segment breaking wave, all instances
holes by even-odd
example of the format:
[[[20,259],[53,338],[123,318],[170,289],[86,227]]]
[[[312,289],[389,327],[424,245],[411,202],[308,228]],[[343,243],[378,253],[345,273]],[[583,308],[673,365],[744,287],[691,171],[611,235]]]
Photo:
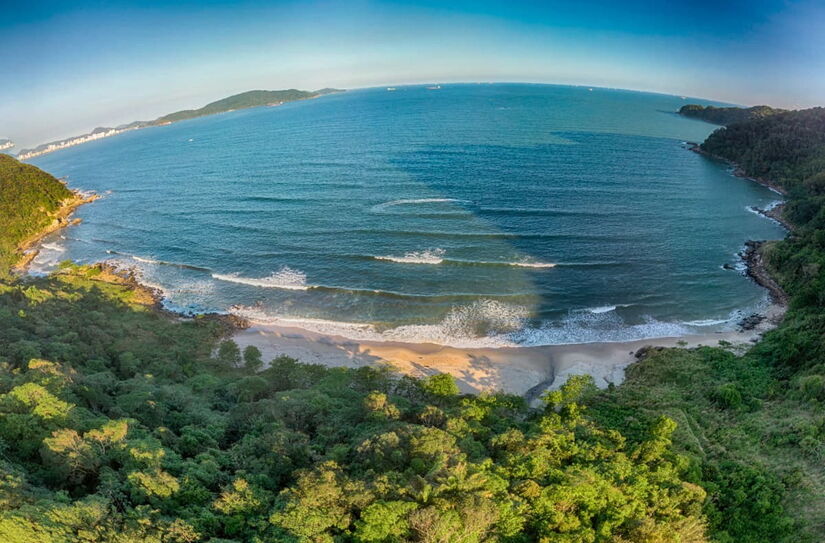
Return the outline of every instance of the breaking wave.
[[[682,323],[662,322],[648,316],[640,323],[628,324],[614,310],[614,306],[571,311],[564,319],[537,325],[529,321],[529,312],[526,307],[485,299],[462,306],[454,306],[446,316],[435,324],[411,324],[385,328],[375,324],[327,320],[292,316],[273,316],[257,307],[235,306],[231,311],[260,325],[291,326],[301,328],[319,334],[339,336],[358,341],[422,343],[430,343],[461,348],[487,348],[518,347],[605,342],[621,342],[668,337],[680,337],[700,332],[696,329],[730,324],[734,318],[692,321]]]
[[[64,252],[65,248],[56,244],[50,243],[42,243],[41,248],[52,251],[59,252]]]
[[[137,262],[154,265],[166,266],[197,271],[209,272],[211,269],[205,267],[181,263],[167,261],[144,257],[114,250],[107,249],[105,253],[129,258]]]
[[[400,257],[390,256],[376,256],[375,259],[380,260],[384,260],[399,263],[424,264],[441,264],[444,260],[445,250],[441,248],[405,253],[405,255]]]
[[[273,272],[270,276],[261,278],[250,278],[241,276],[237,273],[224,274],[212,273],[211,276],[215,279],[224,281],[266,288],[272,288],[292,290],[306,290],[310,288],[306,283],[306,273],[284,266],[278,272]]]
[[[532,268],[553,268],[557,264],[526,260],[512,261],[493,261],[473,260],[455,259],[445,258],[446,250],[439,248],[420,251],[407,252],[402,256],[374,256],[373,259],[410,264],[426,264],[435,265],[445,263],[460,265],[489,266],[506,266]]]
[[[232,308],[232,312],[257,323],[285,326],[295,326],[321,334],[342,336],[350,339],[364,341],[390,341],[414,343],[422,342],[461,347],[498,347],[511,345],[506,336],[524,327],[529,314],[528,309],[522,306],[507,304],[493,300],[483,299],[464,306],[454,306],[440,322],[433,324],[415,324],[403,325],[383,330],[373,324],[348,322],[286,316],[270,316],[259,308],[238,306]]]

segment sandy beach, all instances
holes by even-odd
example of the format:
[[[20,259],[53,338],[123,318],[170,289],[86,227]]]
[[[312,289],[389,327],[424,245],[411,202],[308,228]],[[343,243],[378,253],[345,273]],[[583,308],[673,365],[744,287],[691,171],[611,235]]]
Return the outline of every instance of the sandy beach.
[[[632,341],[553,345],[532,347],[460,348],[425,343],[358,341],[339,336],[323,334],[291,326],[254,323],[248,328],[237,332],[233,338],[242,349],[250,344],[259,347],[266,362],[280,355],[287,355],[302,362],[337,367],[388,366],[399,373],[419,377],[440,373],[450,373],[464,392],[473,393],[500,391],[524,396],[534,402],[543,392],[561,387],[571,375],[590,374],[599,387],[622,383],[625,368],[636,360],[635,353],[644,346],[676,347],[717,346],[721,340],[736,346],[751,345],[782,316],[781,306],[771,306],[765,321],[752,330],[711,333],[678,337],[645,339]]]

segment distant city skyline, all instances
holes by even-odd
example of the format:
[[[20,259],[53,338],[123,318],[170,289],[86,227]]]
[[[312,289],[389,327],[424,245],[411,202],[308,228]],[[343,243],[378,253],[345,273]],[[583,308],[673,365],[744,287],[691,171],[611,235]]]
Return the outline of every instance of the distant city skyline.
[[[136,120],[147,120],[179,109],[199,107],[211,101],[246,90],[296,88],[311,90],[325,87],[358,88],[389,85],[486,81],[576,84],[657,92],[749,105],[760,104],[794,108],[824,105],[825,93],[825,6],[821,2],[768,0],[673,3],[628,0],[624,2],[545,2],[457,1],[446,7],[435,1],[279,2],[116,1],[73,3],[35,1],[6,12],[0,26],[0,138],[11,138],[22,148]]]

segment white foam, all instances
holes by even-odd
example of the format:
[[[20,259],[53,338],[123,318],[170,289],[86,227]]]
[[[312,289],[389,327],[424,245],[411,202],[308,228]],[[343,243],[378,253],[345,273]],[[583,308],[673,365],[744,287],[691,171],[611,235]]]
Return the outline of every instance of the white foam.
[[[617,309],[617,306],[601,306],[597,307],[587,309],[591,313],[596,314],[600,314],[609,312],[613,311]]]
[[[274,288],[292,290],[306,290],[310,288],[306,283],[306,274],[300,271],[284,266],[278,272],[273,272],[270,276],[262,278],[249,278],[240,276],[238,273],[224,274],[214,273],[210,275],[215,279],[230,282],[266,288]]]
[[[49,243],[44,243],[40,246],[44,249],[56,252],[64,252],[65,248],[55,244]]]
[[[130,257],[139,262],[145,263],[156,264],[160,264],[160,261],[149,258],[142,257],[131,255],[133,256]]]
[[[484,261],[464,260],[454,259],[456,260],[445,259],[449,262],[477,265],[500,266],[525,267],[526,268],[555,268],[557,264],[551,263],[524,261]]]
[[[422,264],[439,264],[443,262],[445,253],[446,250],[439,248],[420,251],[404,253],[406,254],[400,257],[390,256],[376,256],[375,259],[389,261],[399,263]]]
[[[537,262],[523,261],[517,262],[510,262],[506,264],[517,267],[538,268],[552,268],[556,266],[556,264],[552,263]]]
[[[688,321],[683,324],[696,327],[703,327],[714,326],[730,322],[730,319],[704,319],[700,320]]]
[[[435,203],[451,203],[466,202],[466,200],[451,198],[422,198],[418,199],[400,199],[378,204],[372,207],[372,211],[380,211],[390,207],[405,205],[411,205]]]
[[[599,314],[608,313],[614,311],[618,308],[624,308],[629,307],[633,304],[617,304],[615,305],[611,305],[599,306],[585,309],[592,314]]]
[[[521,306],[504,304],[497,301],[484,299],[465,306],[455,306],[440,322],[433,324],[404,325],[381,331],[371,324],[346,322],[286,316],[270,316],[259,308],[239,306],[232,308],[232,312],[258,323],[286,326],[296,326],[316,333],[345,337],[349,339],[364,341],[390,341],[412,343],[432,343],[465,348],[480,347],[501,347],[518,345],[507,337],[523,327],[529,311]]]

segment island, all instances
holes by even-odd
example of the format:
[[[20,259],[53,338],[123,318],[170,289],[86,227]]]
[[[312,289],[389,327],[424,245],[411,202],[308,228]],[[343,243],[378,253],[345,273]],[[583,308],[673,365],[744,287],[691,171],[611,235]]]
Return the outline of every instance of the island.
[[[0,151],[9,149],[13,147],[15,145],[13,141],[9,139],[0,139]]]
[[[19,160],[29,159],[58,150],[100,139],[117,135],[129,131],[154,126],[161,126],[180,121],[242,109],[266,106],[275,106],[290,102],[315,98],[334,93],[345,92],[341,89],[326,88],[315,91],[306,91],[293,89],[269,91],[265,90],[252,90],[215,101],[197,109],[179,111],[165,115],[151,121],[137,121],[115,127],[98,127],[89,133],[43,144],[31,149],[23,149],[16,155]],[[0,149],[3,149],[2,140],[0,140]]]

